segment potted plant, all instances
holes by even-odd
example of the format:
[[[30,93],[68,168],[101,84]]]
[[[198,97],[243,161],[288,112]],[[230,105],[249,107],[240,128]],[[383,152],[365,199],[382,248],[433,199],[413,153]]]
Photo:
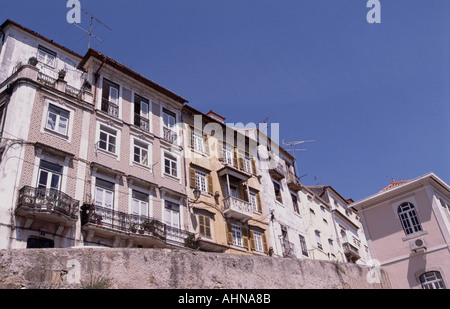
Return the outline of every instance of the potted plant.
[[[136,223],[132,223],[131,225],[130,223],[130,230],[132,233],[136,233],[137,229],[137,225]]]
[[[58,73],[58,79],[64,80],[64,79],[66,75],[66,71],[63,69],[61,69]]]
[[[152,229],[152,222],[150,220],[146,219],[147,220],[144,220],[142,224],[142,228],[146,231],[151,231]]]
[[[33,56],[34,57],[30,57],[28,61],[28,64],[34,66],[36,66],[38,62],[38,59],[37,58]]]
[[[95,219],[96,224],[101,226],[102,225],[102,221],[103,219],[101,215],[95,215],[94,219]]]

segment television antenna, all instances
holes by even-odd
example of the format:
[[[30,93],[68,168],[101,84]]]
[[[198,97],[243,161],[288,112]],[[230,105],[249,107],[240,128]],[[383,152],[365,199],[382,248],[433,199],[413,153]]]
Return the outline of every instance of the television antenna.
[[[80,10],[90,18],[90,23],[89,30],[87,30],[75,23],[71,24],[73,25],[86,33],[89,37],[88,46],[88,50],[89,48],[90,50],[92,37],[96,39],[101,42],[105,41],[101,38],[93,34],[93,29],[99,25],[101,25],[107,29],[107,30],[112,31],[112,29],[104,23],[85,10],[80,7],[79,8]],[[94,27],[94,20],[98,25]],[[81,40],[86,36],[84,36],[79,40]]]
[[[285,146],[291,146],[291,148],[292,154],[294,158],[295,170],[298,171],[297,160],[295,155],[296,151],[307,151],[307,149],[297,149],[294,147],[301,144],[315,142],[315,140],[296,141],[289,142],[285,142],[283,138],[282,144]]]

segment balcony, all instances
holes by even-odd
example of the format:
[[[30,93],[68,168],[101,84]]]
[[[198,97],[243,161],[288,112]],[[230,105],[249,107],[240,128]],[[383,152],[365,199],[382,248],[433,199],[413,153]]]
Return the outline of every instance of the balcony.
[[[163,139],[172,144],[174,144],[176,141],[178,136],[177,135],[174,131],[166,127],[163,127]]]
[[[344,242],[343,245],[344,253],[348,260],[352,261],[354,263],[361,258],[360,257],[360,256],[358,248],[357,248],[349,243],[350,242]]]
[[[287,180],[287,184],[290,190],[294,191],[298,191],[301,190],[302,186],[299,179],[294,173],[288,171],[286,179]]]
[[[149,119],[148,119],[137,114],[134,114],[134,124],[143,130],[149,132],[150,130],[149,123]]]
[[[169,226],[156,219],[149,217],[130,214],[90,204],[85,204],[82,208],[82,216],[81,223],[83,231],[87,231],[91,238],[95,235],[100,235],[104,237],[131,239],[136,243],[146,246],[155,247],[166,247],[171,244],[184,246],[192,248],[195,247],[195,235],[185,230],[178,228]]]
[[[283,257],[288,258],[295,258],[295,248],[294,244],[286,240],[282,240],[282,245]]]
[[[104,98],[102,98],[101,110],[116,118],[119,118],[119,106],[111,102]]]
[[[67,226],[74,226],[78,219],[79,205],[79,201],[75,200],[63,192],[54,189],[40,188],[36,188],[25,186],[19,192],[18,204],[15,213],[17,215],[32,218],[51,223],[55,223]]]
[[[230,196],[230,197],[225,198],[223,202],[224,209],[223,211],[224,215],[230,218],[234,218],[238,220],[245,221],[246,221],[252,218],[253,214],[250,203],[244,201],[234,197]]]
[[[285,171],[284,166],[280,163],[275,163],[275,166],[273,166],[270,168],[269,169],[269,173],[273,179],[280,180],[284,178],[285,178]]]

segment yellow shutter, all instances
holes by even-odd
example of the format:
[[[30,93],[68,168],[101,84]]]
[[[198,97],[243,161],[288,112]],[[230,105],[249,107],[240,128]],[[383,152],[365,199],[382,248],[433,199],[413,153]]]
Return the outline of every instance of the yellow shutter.
[[[261,202],[260,193],[257,193],[256,195],[256,199],[258,210],[261,214],[262,212],[262,206]]]
[[[213,186],[213,182],[211,174],[207,174],[207,179],[208,193],[212,195],[214,194],[213,191],[214,193]]]
[[[205,236],[206,236],[205,229],[204,216],[200,215],[198,215],[199,223],[199,231],[200,235]]]
[[[233,156],[234,163],[234,167],[239,168],[238,163],[238,151],[236,147],[234,150],[234,158]]]
[[[211,225],[210,220],[211,222],[210,218],[206,217],[204,217],[205,229],[205,236],[209,238],[211,238]]]
[[[249,202],[249,199],[247,187],[244,183],[243,186],[243,199],[244,201]]]
[[[256,175],[257,174],[256,167],[256,163],[254,158],[252,158],[251,161],[252,173]]]
[[[233,244],[233,240],[232,225],[229,223],[227,223],[227,240],[228,244]]]
[[[264,234],[263,232],[262,237],[264,251],[267,255],[269,251],[268,249],[268,246],[266,236],[265,232]]]
[[[255,250],[256,248],[254,236],[253,230],[250,230],[250,240],[251,250]]]
[[[249,249],[249,244],[248,233],[248,229],[242,228],[243,240],[243,245],[248,251]]]
[[[189,169],[190,175],[190,187],[195,189],[197,187],[196,180],[195,169],[191,168]]]

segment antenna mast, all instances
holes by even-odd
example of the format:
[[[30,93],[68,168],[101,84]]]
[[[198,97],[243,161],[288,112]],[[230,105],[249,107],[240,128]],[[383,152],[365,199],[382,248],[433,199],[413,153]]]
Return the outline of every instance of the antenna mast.
[[[293,154],[295,167],[296,172],[298,171],[297,160],[295,156],[295,152],[298,151],[307,151],[307,149],[295,149],[294,146],[302,144],[311,142],[315,142],[315,140],[298,141],[286,142],[283,139],[282,144],[286,146],[291,146],[292,156]]]
[[[88,50],[89,48],[90,50],[92,37],[93,37],[101,42],[104,42],[104,40],[97,36],[92,33],[94,24],[94,21],[103,26],[107,29],[107,30],[112,31],[112,29],[104,23],[85,10],[80,7],[80,10],[88,16],[89,16],[90,20],[90,23],[89,30],[87,30],[83,28],[75,23],[73,23],[73,25],[85,32],[89,37],[88,46]],[[84,38],[83,36],[82,40]]]

